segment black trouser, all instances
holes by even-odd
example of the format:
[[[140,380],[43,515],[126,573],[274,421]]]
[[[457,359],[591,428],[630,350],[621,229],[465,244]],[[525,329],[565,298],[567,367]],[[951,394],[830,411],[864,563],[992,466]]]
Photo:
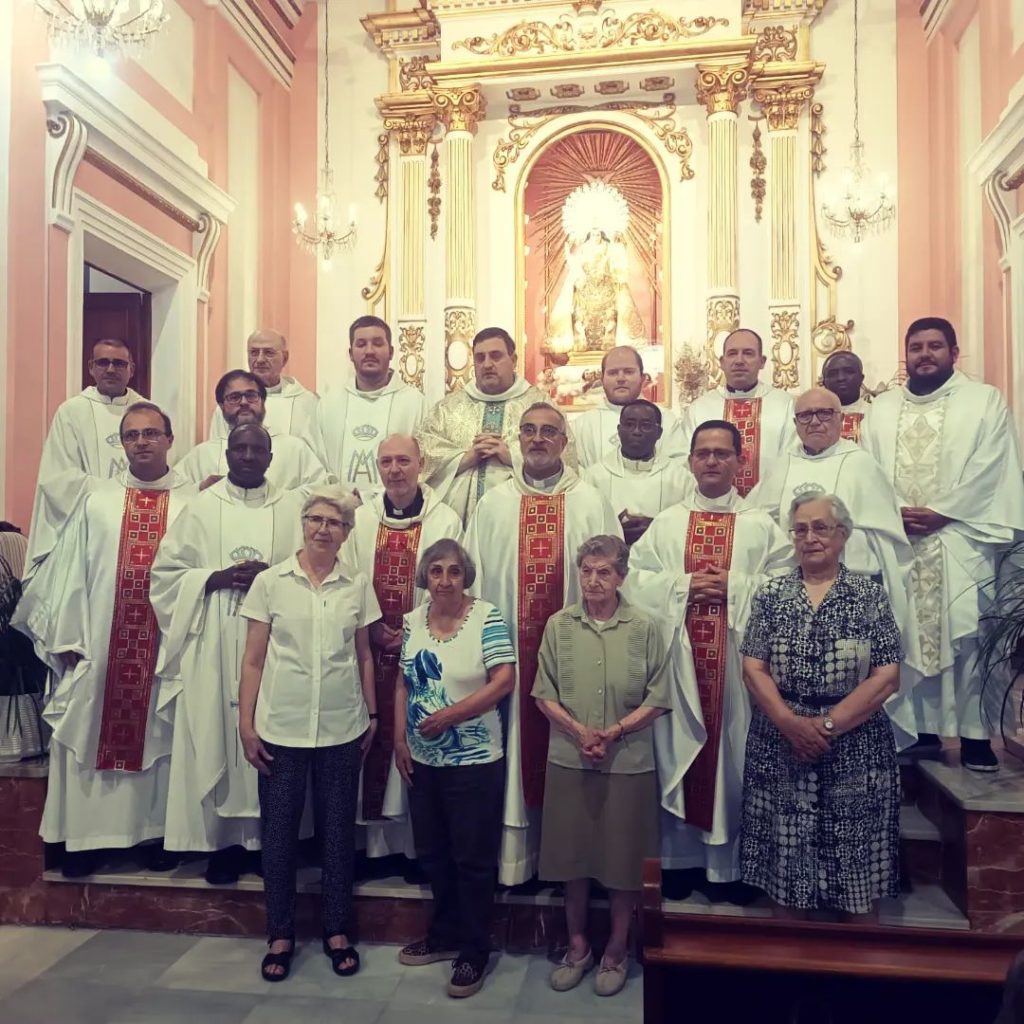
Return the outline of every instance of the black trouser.
[[[325,936],[344,934],[354,942],[353,888],[356,807],[361,761],[359,739],[344,744],[317,748],[299,748],[263,743],[273,758],[269,775],[260,775],[258,781],[262,829],[262,853],[268,938],[294,938],[294,920],[298,835],[305,802],[307,774],[312,766],[312,788],[315,828],[322,860],[322,923]]]
[[[501,839],[505,773],[505,759],[485,764],[442,767],[414,763],[413,782],[408,794],[417,857],[431,884],[434,907],[428,940],[437,946],[458,949],[461,957],[478,963],[487,959],[491,951],[490,932],[497,867]]]

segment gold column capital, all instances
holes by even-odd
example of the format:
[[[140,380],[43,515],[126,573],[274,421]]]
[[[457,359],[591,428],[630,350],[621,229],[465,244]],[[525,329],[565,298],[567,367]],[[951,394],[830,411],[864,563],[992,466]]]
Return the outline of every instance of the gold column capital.
[[[784,83],[767,87],[756,85],[753,90],[753,97],[762,107],[767,118],[769,130],[776,131],[796,128],[804,105],[814,94],[813,84]]]
[[[424,156],[435,122],[434,117],[415,114],[405,114],[384,117],[384,128],[395,134],[398,142],[400,153],[404,156],[412,155]]]
[[[717,113],[735,113],[740,101],[746,97],[748,84],[751,77],[751,70],[748,64],[711,64],[697,63],[696,68],[697,72],[696,95],[698,103],[704,105],[708,116]]]
[[[475,135],[478,122],[486,115],[486,101],[478,86],[475,85],[463,88],[431,88],[430,93],[437,116],[445,125],[448,131],[467,131]]]

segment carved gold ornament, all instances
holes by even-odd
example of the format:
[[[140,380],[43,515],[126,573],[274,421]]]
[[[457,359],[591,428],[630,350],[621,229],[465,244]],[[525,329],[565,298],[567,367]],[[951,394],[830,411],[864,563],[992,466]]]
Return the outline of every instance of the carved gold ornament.
[[[429,196],[427,203],[430,220],[430,236],[432,240],[436,239],[440,212],[442,201],[440,196],[442,183],[439,167],[439,154],[437,145],[435,144],[432,151],[429,176],[427,182]]]
[[[400,152],[403,156],[414,155],[420,156],[424,154],[435,123],[431,117],[425,116],[408,115],[399,117],[386,117],[383,124],[387,130],[396,134]]]
[[[643,79],[640,84],[641,90],[648,92],[663,92],[674,88],[675,80],[671,76],[662,75],[658,76],[651,76]]]
[[[796,59],[798,47],[797,30],[795,26],[791,29],[780,26],[769,26],[757,33],[757,41],[754,46],[752,56],[755,61],[770,62],[779,62],[792,61]]]
[[[593,17],[575,22],[565,15],[552,24],[541,21],[522,21],[502,32],[485,37],[475,36],[453,43],[453,50],[464,49],[477,55],[510,57],[525,54],[567,53],[610,48],[669,43],[702,35],[719,25],[729,25],[728,19],[714,17],[678,18],[651,10],[647,12],[637,12],[621,18],[610,12],[597,22]]]
[[[678,157],[680,165],[680,180],[690,180],[695,176],[689,162],[693,151],[693,144],[685,127],[678,126],[675,119],[676,110],[674,94],[666,93],[661,103],[646,103],[642,101],[613,101],[596,105],[564,105],[525,112],[517,105],[510,106],[507,138],[498,139],[493,155],[493,162],[496,174],[491,187],[496,191],[506,192],[505,172],[508,166],[515,163],[537,132],[557,118],[572,114],[600,111],[624,113],[641,121],[653,132],[669,154]]]
[[[764,201],[766,194],[766,184],[765,173],[767,166],[767,161],[762,144],[762,136],[758,122],[761,118],[752,117],[748,119],[754,122],[754,126],[752,140],[753,144],[752,155],[749,162],[752,171],[751,186],[751,193],[755,206],[755,221],[760,223],[762,219]]]
[[[423,55],[399,60],[398,74],[401,91],[425,91],[435,84],[427,65],[437,62],[440,58]]]
[[[462,388],[468,380],[472,364],[471,350],[471,341],[476,329],[475,309],[467,308],[451,308],[445,311],[445,347],[446,393]]]
[[[734,296],[717,296],[707,300],[707,336],[705,344],[705,363],[709,387],[717,387],[724,379],[719,364],[719,356],[716,343],[720,334],[731,332],[739,328],[739,299]]]
[[[390,136],[388,132],[384,132],[377,137],[378,146],[375,158],[376,169],[374,177],[376,184],[375,195],[380,203],[384,203],[388,197],[389,177],[390,143]]]
[[[762,88],[755,86],[753,96],[760,103],[766,115],[770,130],[775,131],[786,129],[796,129],[805,102],[812,97],[814,91],[811,85],[785,83],[777,86]]]
[[[578,98],[583,95],[585,91],[582,85],[574,83],[562,83],[554,86],[549,90],[553,98],[560,99],[573,99]]]
[[[623,80],[612,80],[595,83],[594,91],[601,95],[621,95],[629,90],[629,86],[627,82]]]
[[[799,327],[799,311],[779,310],[771,314],[771,336],[773,340],[772,352],[773,374],[773,386],[785,390],[797,387],[799,383],[798,361],[799,357],[799,344],[797,338]]]
[[[852,351],[853,347],[850,335],[854,327],[854,321],[849,320],[844,324],[838,322],[836,316],[831,316],[816,323],[811,331],[811,342],[813,351],[823,360],[833,353],[839,351]]]
[[[505,95],[510,101],[518,103],[536,101],[542,96],[540,90],[534,87],[518,87],[508,89]]]
[[[709,374],[709,369],[706,358],[702,356],[698,348],[685,343],[679,356],[674,363],[674,378],[678,389],[677,393],[681,407],[686,407],[705,392]]]
[[[483,118],[486,112],[486,102],[480,90],[475,87],[443,89],[432,88],[430,92],[438,116],[444,123],[448,131],[467,131],[475,134],[478,121]]]
[[[697,64],[696,100],[705,107],[708,116],[717,113],[734,113],[740,101],[745,98],[751,71],[747,65],[711,65]]]
[[[425,327],[420,324],[404,324],[399,329],[399,373],[404,383],[416,387],[422,392],[424,387],[425,360],[424,356],[425,336]]]
[[[823,119],[823,104],[817,101],[810,106],[811,120],[810,126],[811,144],[811,169],[814,176],[819,177],[826,169],[824,158],[827,151],[823,138],[826,131]]]

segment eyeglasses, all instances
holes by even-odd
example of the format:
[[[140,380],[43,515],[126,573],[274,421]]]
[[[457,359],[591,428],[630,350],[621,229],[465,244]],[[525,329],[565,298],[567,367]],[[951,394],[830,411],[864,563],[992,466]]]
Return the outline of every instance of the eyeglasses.
[[[734,449],[697,449],[692,452],[692,457],[701,462],[705,462],[714,457],[718,462],[722,462],[738,457]]]
[[[131,445],[138,443],[141,438],[147,441],[154,441],[166,436],[166,432],[155,428],[147,428],[142,430],[129,430],[122,433],[121,437],[123,443]]]
[[[539,434],[544,440],[553,440],[564,434],[564,431],[551,425],[545,425],[538,427],[533,424],[525,424],[521,426],[519,431],[521,436],[529,439],[535,437]]]
[[[805,425],[810,424],[815,417],[823,424],[831,421],[837,414],[836,410],[827,408],[825,409],[813,409],[801,411],[795,414],[795,419],[801,424]]]
[[[826,523],[823,521],[815,521],[809,524],[798,524],[790,529],[788,532],[795,540],[804,540],[810,535],[821,537],[829,537],[843,524],[837,523]]]
[[[91,359],[92,366],[98,369],[104,370],[112,368],[118,370],[127,370],[131,364],[128,360],[117,358],[104,358]]]
[[[343,520],[317,515],[307,515],[302,518],[317,530],[321,529],[325,527],[332,530],[339,530],[345,527],[351,528],[354,523],[350,520]]]
[[[233,392],[225,395],[223,401],[225,405],[238,405],[244,400],[251,403],[260,399],[260,394],[258,390],[253,389],[242,392]]]

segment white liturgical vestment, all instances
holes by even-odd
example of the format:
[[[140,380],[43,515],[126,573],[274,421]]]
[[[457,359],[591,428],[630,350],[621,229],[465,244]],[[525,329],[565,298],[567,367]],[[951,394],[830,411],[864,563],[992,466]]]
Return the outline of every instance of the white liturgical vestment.
[[[313,487],[328,483],[328,475],[321,461],[305,441],[287,434],[276,434],[271,432],[272,460],[266,474],[267,480],[282,490]],[[226,439],[211,439],[197,445],[185,455],[176,467],[180,474],[198,484],[211,475],[226,477],[228,471],[226,453]]]
[[[115,606],[124,568],[131,568],[135,553],[130,535],[138,529],[137,523],[124,521],[128,490],[169,492],[165,523],[171,524],[197,492],[173,470],[157,481],[141,481],[126,473],[94,485],[66,523],[57,544],[26,588],[14,624],[33,639],[37,655],[49,665],[55,679],[43,716],[54,730],[51,742],[48,786],[40,833],[46,842],[65,842],[69,851],[128,847],[163,836],[171,745],[171,727],[154,714],[160,679],[152,678],[144,735],[138,770],[109,770],[97,768],[105,704],[118,694],[107,682]],[[73,668],[65,667],[61,654],[76,653],[81,658]],[[135,619],[130,617],[118,628],[130,633]]]
[[[319,400],[317,395],[294,378],[282,376],[278,384],[267,388],[263,425],[273,434],[287,434],[309,441],[317,405]],[[211,417],[208,439],[223,439],[228,436],[229,430],[220,407],[216,405]]]
[[[876,457],[887,477],[893,481],[900,505],[926,507],[953,520],[927,537],[910,536],[915,557],[910,580],[916,607],[920,667],[904,666],[899,702],[911,706],[918,731],[981,740],[1000,725],[999,686],[985,686],[986,714],[981,711],[982,680],[972,663],[980,618],[991,595],[997,552],[1017,539],[1024,528],[1024,487],[1016,431],[1002,395],[994,388],[955,371],[949,380],[929,395],[916,395],[905,386],[875,397],[861,444]]]
[[[695,489],[695,482],[687,460],[683,458],[671,458],[660,452],[647,461],[626,459],[617,447],[608,452],[597,464],[589,466],[581,472],[584,480],[593,485],[609,502],[616,514],[626,511],[631,514],[652,517],[681,500]]]
[[[682,433],[688,453],[694,430],[703,422],[716,419],[731,422],[739,429],[746,461],[738,473],[736,487],[741,496],[746,496],[754,486],[770,472],[774,464],[789,448],[796,438],[793,416],[793,400],[789,394],[760,382],[750,391],[733,391],[721,386],[699,397],[688,406],[682,416]]]
[[[661,513],[631,550],[626,589],[629,599],[661,617],[673,662],[677,690],[673,693],[671,713],[654,722],[655,753],[662,800],[662,861],[668,868],[704,868],[711,882],[723,883],[740,879],[738,841],[742,815],[743,778],[747,732],[751,716],[750,702],[743,679],[740,647],[755,592],[769,575],[791,569],[792,544],[765,512],[747,507],[734,490],[719,498],[709,498],[695,490],[687,499]],[[704,516],[724,513],[731,515],[731,543],[728,547],[729,571],[724,618],[724,666],[719,708],[719,745],[711,776],[714,781],[711,829],[704,829],[688,823],[684,778],[709,740],[687,620],[691,573],[687,571],[688,548]]]
[[[224,478],[200,494],[167,531],[152,569],[150,597],[162,634],[161,660],[157,667],[161,682],[157,713],[173,730],[165,846],[169,850],[214,851],[237,845],[256,850],[260,845],[260,815],[256,769],[245,760],[238,736],[238,688],[248,622],[238,614],[245,593],[231,588],[206,593],[206,583],[213,572],[250,559],[276,565],[302,546],[301,510],[304,498],[302,491],[281,491],[268,482],[255,489],[242,489]]]
[[[392,376],[384,388],[371,392],[358,390],[354,381],[329,391],[320,399],[314,419],[311,444],[325,467],[339,482],[349,484],[358,489],[363,497],[382,488],[375,458],[379,444],[392,434],[415,435],[424,416],[426,405],[422,392],[402,382],[398,374],[392,371]]]
[[[56,542],[58,533],[84,491],[88,478],[109,479],[127,469],[127,460],[120,437],[120,423],[128,406],[145,399],[129,388],[123,396],[109,398],[101,394],[94,385],[60,404],[55,413],[41,455],[26,557],[26,570],[51,550]]]
[[[572,431],[576,446],[577,457],[581,468],[586,468],[600,463],[605,457],[619,449],[618,426],[622,406],[614,405],[602,396],[601,404],[596,408],[588,410],[575,417],[572,422]],[[679,420],[671,410],[661,408],[662,435],[657,446],[658,453],[671,457],[689,453],[689,442],[683,445],[682,434]]]
[[[540,805],[528,806],[524,791],[521,740],[522,695],[531,693],[536,669],[536,654],[546,620],[527,622],[520,616],[521,570],[527,570],[532,581],[560,561],[562,578],[554,582],[561,593],[561,602],[551,613],[580,600],[576,554],[582,542],[600,533],[622,537],[621,526],[606,499],[568,467],[564,467],[559,478],[545,482],[527,481],[521,471],[504,483],[488,491],[479,502],[467,529],[465,545],[478,570],[473,592],[498,608],[510,630],[516,653],[516,688],[508,699],[506,719],[506,758],[507,772],[499,878],[502,885],[520,884],[535,874],[539,849]],[[555,498],[562,509],[561,517],[549,514],[531,517],[530,501],[535,498]],[[533,640],[533,673],[525,679],[522,641],[528,630]],[[551,541],[561,536],[561,551],[555,551]]]

